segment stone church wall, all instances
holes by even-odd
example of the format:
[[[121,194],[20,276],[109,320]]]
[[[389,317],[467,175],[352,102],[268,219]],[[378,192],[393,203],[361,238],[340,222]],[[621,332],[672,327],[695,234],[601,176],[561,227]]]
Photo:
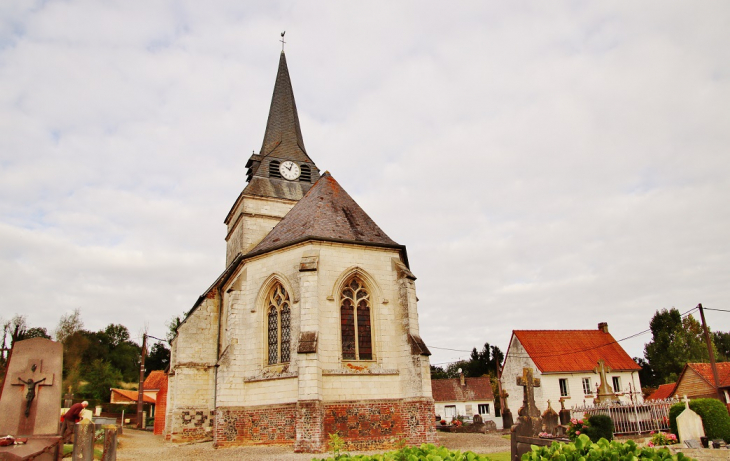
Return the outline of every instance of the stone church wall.
[[[228,226],[226,261],[227,266],[239,252],[243,254],[247,253],[267,235],[294,205],[296,201],[270,198],[262,198],[250,196],[245,196],[236,204],[236,208],[231,215],[232,219],[227,222]]]
[[[211,436],[213,428],[215,371],[217,349],[216,336],[218,313],[218,302],[211,296],[203,301],[178,329],[178,336],[172,341],[170,371],[168,385],[167,413],[165,427],[165,436],[167,440],[178,441],[194,440]]]

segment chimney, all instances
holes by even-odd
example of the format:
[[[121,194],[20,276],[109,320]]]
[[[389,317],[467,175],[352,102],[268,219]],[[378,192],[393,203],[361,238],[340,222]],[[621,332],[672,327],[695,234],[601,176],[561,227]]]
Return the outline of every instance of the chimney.
[[[602,322],[598,324],[598,329],[604,333],[608,334],[609,333],[608,326],[607,322]]]

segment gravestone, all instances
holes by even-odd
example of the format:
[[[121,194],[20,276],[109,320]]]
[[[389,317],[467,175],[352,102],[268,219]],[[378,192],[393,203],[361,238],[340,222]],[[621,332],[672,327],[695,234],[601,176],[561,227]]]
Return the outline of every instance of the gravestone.
[[[565,408],[565,403],[566,397],[560,397],[559,401],[561,406],[559,413],[560,423],[561,425],[566,426],[570,423],[571,415],[571,411]]]
[[[546,411],[542,415],[542,431],[552,435],[556,435],[557,428],[560,424],[559,417],[557,413],[552,409],[550,400],[547,400],[548,406]]]
[[[511,456],[513,461],[519,461],[523,454],[531,450],[531,445],[537,442],[537,437],[542,427],[542,421],[540,412],[535,403],[534,394],[534,387],[540,387],[540,379],[533,378],[533,370],[530,368],[523,368],[523,375],[517,378],[517,385],[523,386],[523,405],[519,410],[516,424],[511,429]]]
[[[513,424],[513,417],[511,411],[508,407],[507,398],[510,395],[505,391],[501,391],[501,403],[503,404],[503,408],[501,410],[502,419],[503,425],[503,429],[509,429]]]
[[[689,400],[685,394],[683,401],[685,404],[685,409],[676,419],[679,438],[681,442],[685,442],[693,440],[698,441],[705,436],[705,433],[702,420],[699,415],[689,408]]]
[[[13,446],[0,448],[0,460],[11,454],[8,450],[12,450],[12,455],[20,459],[30,458],[34,456],[38,459],[53,459],[54,453],[60,442],[59,429],[63,349],[62,344],[43,338],[33,338],[14,343],[7,369],[6,377],[0,397],[0,434],[16,437],[28,438],[28,442],[24,445]]]

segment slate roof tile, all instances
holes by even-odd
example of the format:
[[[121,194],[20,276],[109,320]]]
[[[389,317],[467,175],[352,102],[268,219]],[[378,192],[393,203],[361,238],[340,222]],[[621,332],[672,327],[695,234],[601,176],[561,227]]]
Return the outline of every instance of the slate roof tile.
[[[320,178],[305,195],[285,216],[264,239],[245,256],[255,255],[292,244],[309,238],[313,239],[371,244],[381,246],[401,248],[397,243],[388,237],[327,171]]]

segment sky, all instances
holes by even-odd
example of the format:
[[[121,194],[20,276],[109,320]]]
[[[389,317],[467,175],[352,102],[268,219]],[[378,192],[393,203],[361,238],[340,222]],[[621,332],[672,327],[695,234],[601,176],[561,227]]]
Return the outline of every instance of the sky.
[[[683,313],[701,303],[707,308],[730,310],[730,157],[730,3],[721,1],[389,2],[185,1],[5,1],[0,2],[0,321],[25,314],[29,326],[55,329],[61,317],[79,308],[85,328],[96,331],[111,323],[125,324],[136,339],[146,327],[150,335],[164,338],[169,319],[188,310],[225,268],[225,216],[245,184],[245,161],[261,146],[281,49],[280,32],[286,31],[286,53],[306,149],[321,171],[328,170],[392,239],[407,246],[411,270],[416,274],[421,335],[431,349],[433,365],[455,361],[487,342],[506,352],[512,329],[593,329],[605,321],[616,340],[646,330],[655,311],[675,307]],[[707,311],[707,321],[713,331],[730,331],[730,312]],[[651,335],[643,334],[621,343],[631,356],[640,356]]]

